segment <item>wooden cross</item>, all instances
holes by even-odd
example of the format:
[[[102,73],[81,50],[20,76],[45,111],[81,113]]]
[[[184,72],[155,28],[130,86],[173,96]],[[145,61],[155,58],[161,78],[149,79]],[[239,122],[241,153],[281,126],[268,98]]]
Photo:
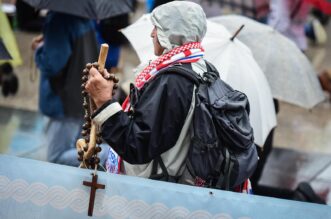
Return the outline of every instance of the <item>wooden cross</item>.
[[[93,212],[95,196],[97,188],[98,189],[105,189],[105,185],[97,183],[98,175],[94,174],[92,174],[92,182],[83,181],[83,185],[91,187],[90,194],[89,205],[88,212],[88,216],[92,216]]]

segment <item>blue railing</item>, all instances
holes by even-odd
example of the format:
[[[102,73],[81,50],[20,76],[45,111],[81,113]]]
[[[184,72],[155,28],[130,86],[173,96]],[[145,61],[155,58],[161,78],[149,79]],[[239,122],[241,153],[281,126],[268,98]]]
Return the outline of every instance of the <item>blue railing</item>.
[[[98,183],[106,185],[105,189],[97,190],[93,213],[93,218],[173,218],[246,218],[276,219],[285,218],[302,218],[306,219],[325,218],[331,218],[331,206],[313,204],[256,196],[188,186],[156,181],[133,177],[109,174],[102,172],[98,172]],[[89,218],[87,214],[89,202],[90,188],[83,185],[82,181],[91,181],[91,170],[82,169],[4,155],[0,155],[0,219],[31,218],[59,219],[68,218]]]

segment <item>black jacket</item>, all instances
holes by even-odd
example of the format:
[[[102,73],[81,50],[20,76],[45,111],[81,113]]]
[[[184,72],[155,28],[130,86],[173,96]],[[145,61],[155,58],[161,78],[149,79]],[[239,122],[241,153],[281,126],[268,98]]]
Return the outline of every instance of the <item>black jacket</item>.
[[[131,96],[138,96],[130,99],[136,103],[131,113],[119,111],[104,121],[101,127],[101,134],[103,139],[127,162],[131,164],[145,164],[151,161],[157,156],[165,152],[175,145],[183,127],[185,121],[191,105],[194,85],[191,81],[179,75],[173,73],[161,74],[150,80],[141,90],[131,89]],[[115,101],[110,101],[105,104],[95,113],[94,117],[111,105]],[[135,93],[138,95],[133,95]]]

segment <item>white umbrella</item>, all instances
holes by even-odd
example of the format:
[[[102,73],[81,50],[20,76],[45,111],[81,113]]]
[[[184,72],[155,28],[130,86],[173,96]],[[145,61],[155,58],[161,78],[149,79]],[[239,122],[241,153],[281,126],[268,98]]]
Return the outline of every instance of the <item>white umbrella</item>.
[[[153,26],[150,20],[150,14],[145,14],[141,17],[135,22],[129,26],[121,30],[122,33],[126,36],[137,53],[138,56],[142,64],[150,60],[154,60],[156,57],[154,53],[153,45],[151,35],[150,33],[152,32]]]
[[[207,26],[207,32],[202,44],[206,51],[205,54],[205,58],[215,65],[220,73],[221,78],[229,84],[235,89],[239,90],[245,93],[249,99],[251,110],[250,118],[254,131],[255,142],[259,145],[263,145],[266,138],[272,128],[276,126],[276,119],[274,105],[272,99],[271,91],[265,76],[256,62],[253,57],[250,49],[238,40],[230,41],[231,35],[224,27],[208,21]]]
[[[314,106],[324,100],[324,95],[318,80],[314,69],[310,62],[306,57],[293,42],[269,26],[257,22],[244,16],[236,15],[229,15],[210,18],[211,21],[224,25],[228,30],[233,31],[237,30],[242,25],[246,25],[237,38],[247,45],[251,50],[255,59],[258,63],[265,74],[270,85],[273,97],[308,109]]]
[[[230,41],[231,35],[223,26],[212,22],[207,22],[207,32],[202,44],[205,49],[205,55],[206,59],[213,63],[220,73],[221,78],[235,89],[239,90],[245,93],[249,99],[251,110],[250,117],[250,121],[254,131],[255,143],[263,147],[265,140],[272,128],[276,126],[276,117],[270,89],[266,79],[264,75],[252,56],[250,49],[238,40]],[[148,15],[145,15],[135,23],[126,28],[122,31],[132,44],[142,62],[145,62],[154,57],[152,40],[150,37],[150,33],[153,27],[151,23]]]

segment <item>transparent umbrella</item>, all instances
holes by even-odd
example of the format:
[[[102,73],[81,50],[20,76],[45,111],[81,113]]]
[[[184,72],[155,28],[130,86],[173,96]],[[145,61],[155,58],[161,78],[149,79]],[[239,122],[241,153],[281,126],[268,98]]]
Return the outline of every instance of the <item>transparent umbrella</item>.
[[[242,25],[246,25],[237,38],[247,45],[251,50],[255,59],[265,74],[271,88],[272,94],[274,98],[306,108],[310,109],[325,99],[324,95],[320,85],[315,71],[311,63],[293,42],[269,26],[257,22],[244,16],[236,15],[229,15],[210,18],[211,21],[224,25],[228,30],[233,31],[237,30]]]
[[[202,44],[205,49],[205,58],[214,64],[220,73],[221,78],[235,89],[239,90],[245,93],[249,99],[251,111],[250,114],[250,121],[254,131],[255,143],[261,146],[263,146],[265,140],[271,129],[276,126],[276,118],[270,89],[266,79],[263,73],[254,59],[249,48],[238,40],[230,41],[232,35],[221,25],[211,22],[207,22],[207,32]],[[145,15],[136,22],[123,30],[122,31],[129,40],[136,51],[141,61],[144,62],[154,57],[152,40],[150,37],[150,33],[153,28],[148,15]]]

